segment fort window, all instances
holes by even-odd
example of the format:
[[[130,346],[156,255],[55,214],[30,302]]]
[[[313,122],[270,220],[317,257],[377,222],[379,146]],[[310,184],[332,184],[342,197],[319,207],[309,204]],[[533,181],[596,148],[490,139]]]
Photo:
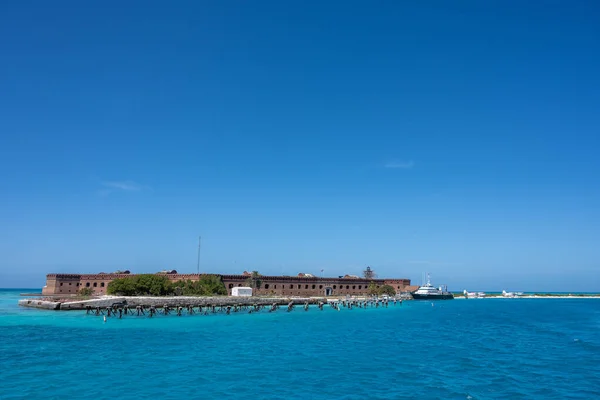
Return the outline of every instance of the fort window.
[[[333,289],[336,289],[336,285],[333,285]]]
[[[317,286],[313,284],[312,287],[312,289],[315,289],[316,287]]]
[[[353,284],[352,289],[355,290],[356,288],[355,284],[354,286]]]
[[[290,284],[290,289],[293,289],[293,284]]]
[[[400,289],[400,286],[398,286],[398,289]]]
[[[298,289],[301,289],[301,285],[299,283],[298,285]]]
[[[305,289],[308,289],[309,285],[305,285]]]
[[[319,289],[323,289],[323,285],[319,285]]]
[[[100,286],[103,287],[105,286],[105,283],[103,282],[101,282]]]
[[[243,284],[238,284],[238,287],[241,287],[242,285]]]
[[[94,282],[93,285],[95,287],[97,287],[97,282]]]
[[[90,287],[90,282],[87,282],[86,285],[86,287]]]
[[[359,285],[358,289],[361,290],[362,289],[362,285]]]
[[[274,285],[274,289],[277,289],[277,285]]]
[[[349,285],[348,286],[347,284],[346,289],[349,289]]]
[[[269,289],[269,284],[265,284],[264,288],[267,289]]]
[[[69,286],[73,285],[71,284],[73,283],[69,282]]]
[[[229,289],[231,289],[235,286],[233,284],[229,284]]]
[[[61,281],[60,286],[63,286],[63,283]]]

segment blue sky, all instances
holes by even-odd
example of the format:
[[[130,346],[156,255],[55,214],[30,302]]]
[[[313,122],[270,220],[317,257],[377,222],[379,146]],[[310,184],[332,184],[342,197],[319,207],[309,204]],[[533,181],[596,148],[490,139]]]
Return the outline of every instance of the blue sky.
[[[407,277],[418,283],[423,272],[431,271],[435,283],[448,283],[453,290],[600,290],[599,114],[600,106],[600,9],[595,2],[462,1],[304,2],[102,2],[94,5],[78,2],[7,1],[0,4],[0,222],[0,287],[42,286],[47,272],[100,272],[126,268],[136,272],[153,272],[167,267],[190,273],[196,270],[197,236],[203,236],[201,270],[233,274],[254,268],[264,274],[311,272],[335,276],[373,267],[380,276]]]

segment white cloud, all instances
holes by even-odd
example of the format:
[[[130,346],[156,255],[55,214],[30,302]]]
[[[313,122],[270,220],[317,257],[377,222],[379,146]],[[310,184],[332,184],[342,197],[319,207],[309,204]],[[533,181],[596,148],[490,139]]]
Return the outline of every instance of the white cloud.
[[[396,169],[411,169],[414,167],[415,163],[411,160],[412,161],[392,161],[388,162],[385,164],[385,168]]]
[[[143,189],[143,186],[132,181],[112,181],[108,182],[103,182],[103,186],[114,189],[117,189],[127,191],[138,191]]]
[[[144,190],[149,188],[145,186],[132,181],[106,181],[102,183],[103,188],[97,192],[101,195],[106,196],[116,191],[127,192],[136,192]]]

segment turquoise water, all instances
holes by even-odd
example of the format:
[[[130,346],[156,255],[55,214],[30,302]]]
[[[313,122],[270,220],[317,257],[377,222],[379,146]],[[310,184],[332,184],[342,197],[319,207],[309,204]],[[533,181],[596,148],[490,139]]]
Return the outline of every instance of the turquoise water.
[[[287,399],[600,399],[600,299],[511,299],[457,300],[437,303],[409,302],[384,309],[318,310],[234,315],[133,317],[103,321],[101,317],[86,316],[84,312],[55,312],[18,308],[16,304],[19,291],[0,290],[0,399],[65,399],[70,398],[125,399],[155,398],[170,399],[222,399],[226,398]]]

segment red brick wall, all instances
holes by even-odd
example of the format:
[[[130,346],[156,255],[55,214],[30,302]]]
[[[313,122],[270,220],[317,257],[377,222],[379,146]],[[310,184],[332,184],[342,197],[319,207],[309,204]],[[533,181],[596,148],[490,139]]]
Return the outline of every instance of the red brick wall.
[[[330,288],[330,294],[335,296],[354,295],[366,295],[370,281],[365,279],[345,278],[323,278],[268,276],[260,276],[261,287],[253,292],[256,295],[295,296],[325,296],[327,288]],[[105,294],[109,283],[114,279],[132,276],[128,274],[86,274],[82,275],[58,274],[48,274],[44,294],[75,294],[81,288],[90,288],[98,295]],[[221,275],[229,296],[233,287],[247,286],[248,276],[240,275]],[[372,281],[379,285],[387,284],[392,286],[398,292],[411,284],[409,279],[376,279]],[[188,280],[196,281],[200,278],[198,274],[165,274],[171,281]]]
[[[41,293],[49,295],[54,294],[61,294],[72,295],[77,293],[79,289],[80,275],[74,274],[65,274],[63,275],[51,274],[47,276],[46,286]]]
[[[408,279],[384,279],[384,284],[392,286],[397,293],[401,292],[407,289],[405,288],[409,286],[410,286],[410,280]]]
[[[261,287],[253,293],[259,295],[298,296],[325,296],[327,287],[331,289],[331,295],[362,295],[367,294],[370,281],[365,279],[321,278],[289,277],[279,277],[265,276],[260,278],[261,282]],[[248,277],[230,275],[232,276],[224,275],[223,280],[229,296],[233,287],[240,286],[247,286],[247,281]],[[380,285],[384,284],[384,280],[374,280],[376,284]]]

